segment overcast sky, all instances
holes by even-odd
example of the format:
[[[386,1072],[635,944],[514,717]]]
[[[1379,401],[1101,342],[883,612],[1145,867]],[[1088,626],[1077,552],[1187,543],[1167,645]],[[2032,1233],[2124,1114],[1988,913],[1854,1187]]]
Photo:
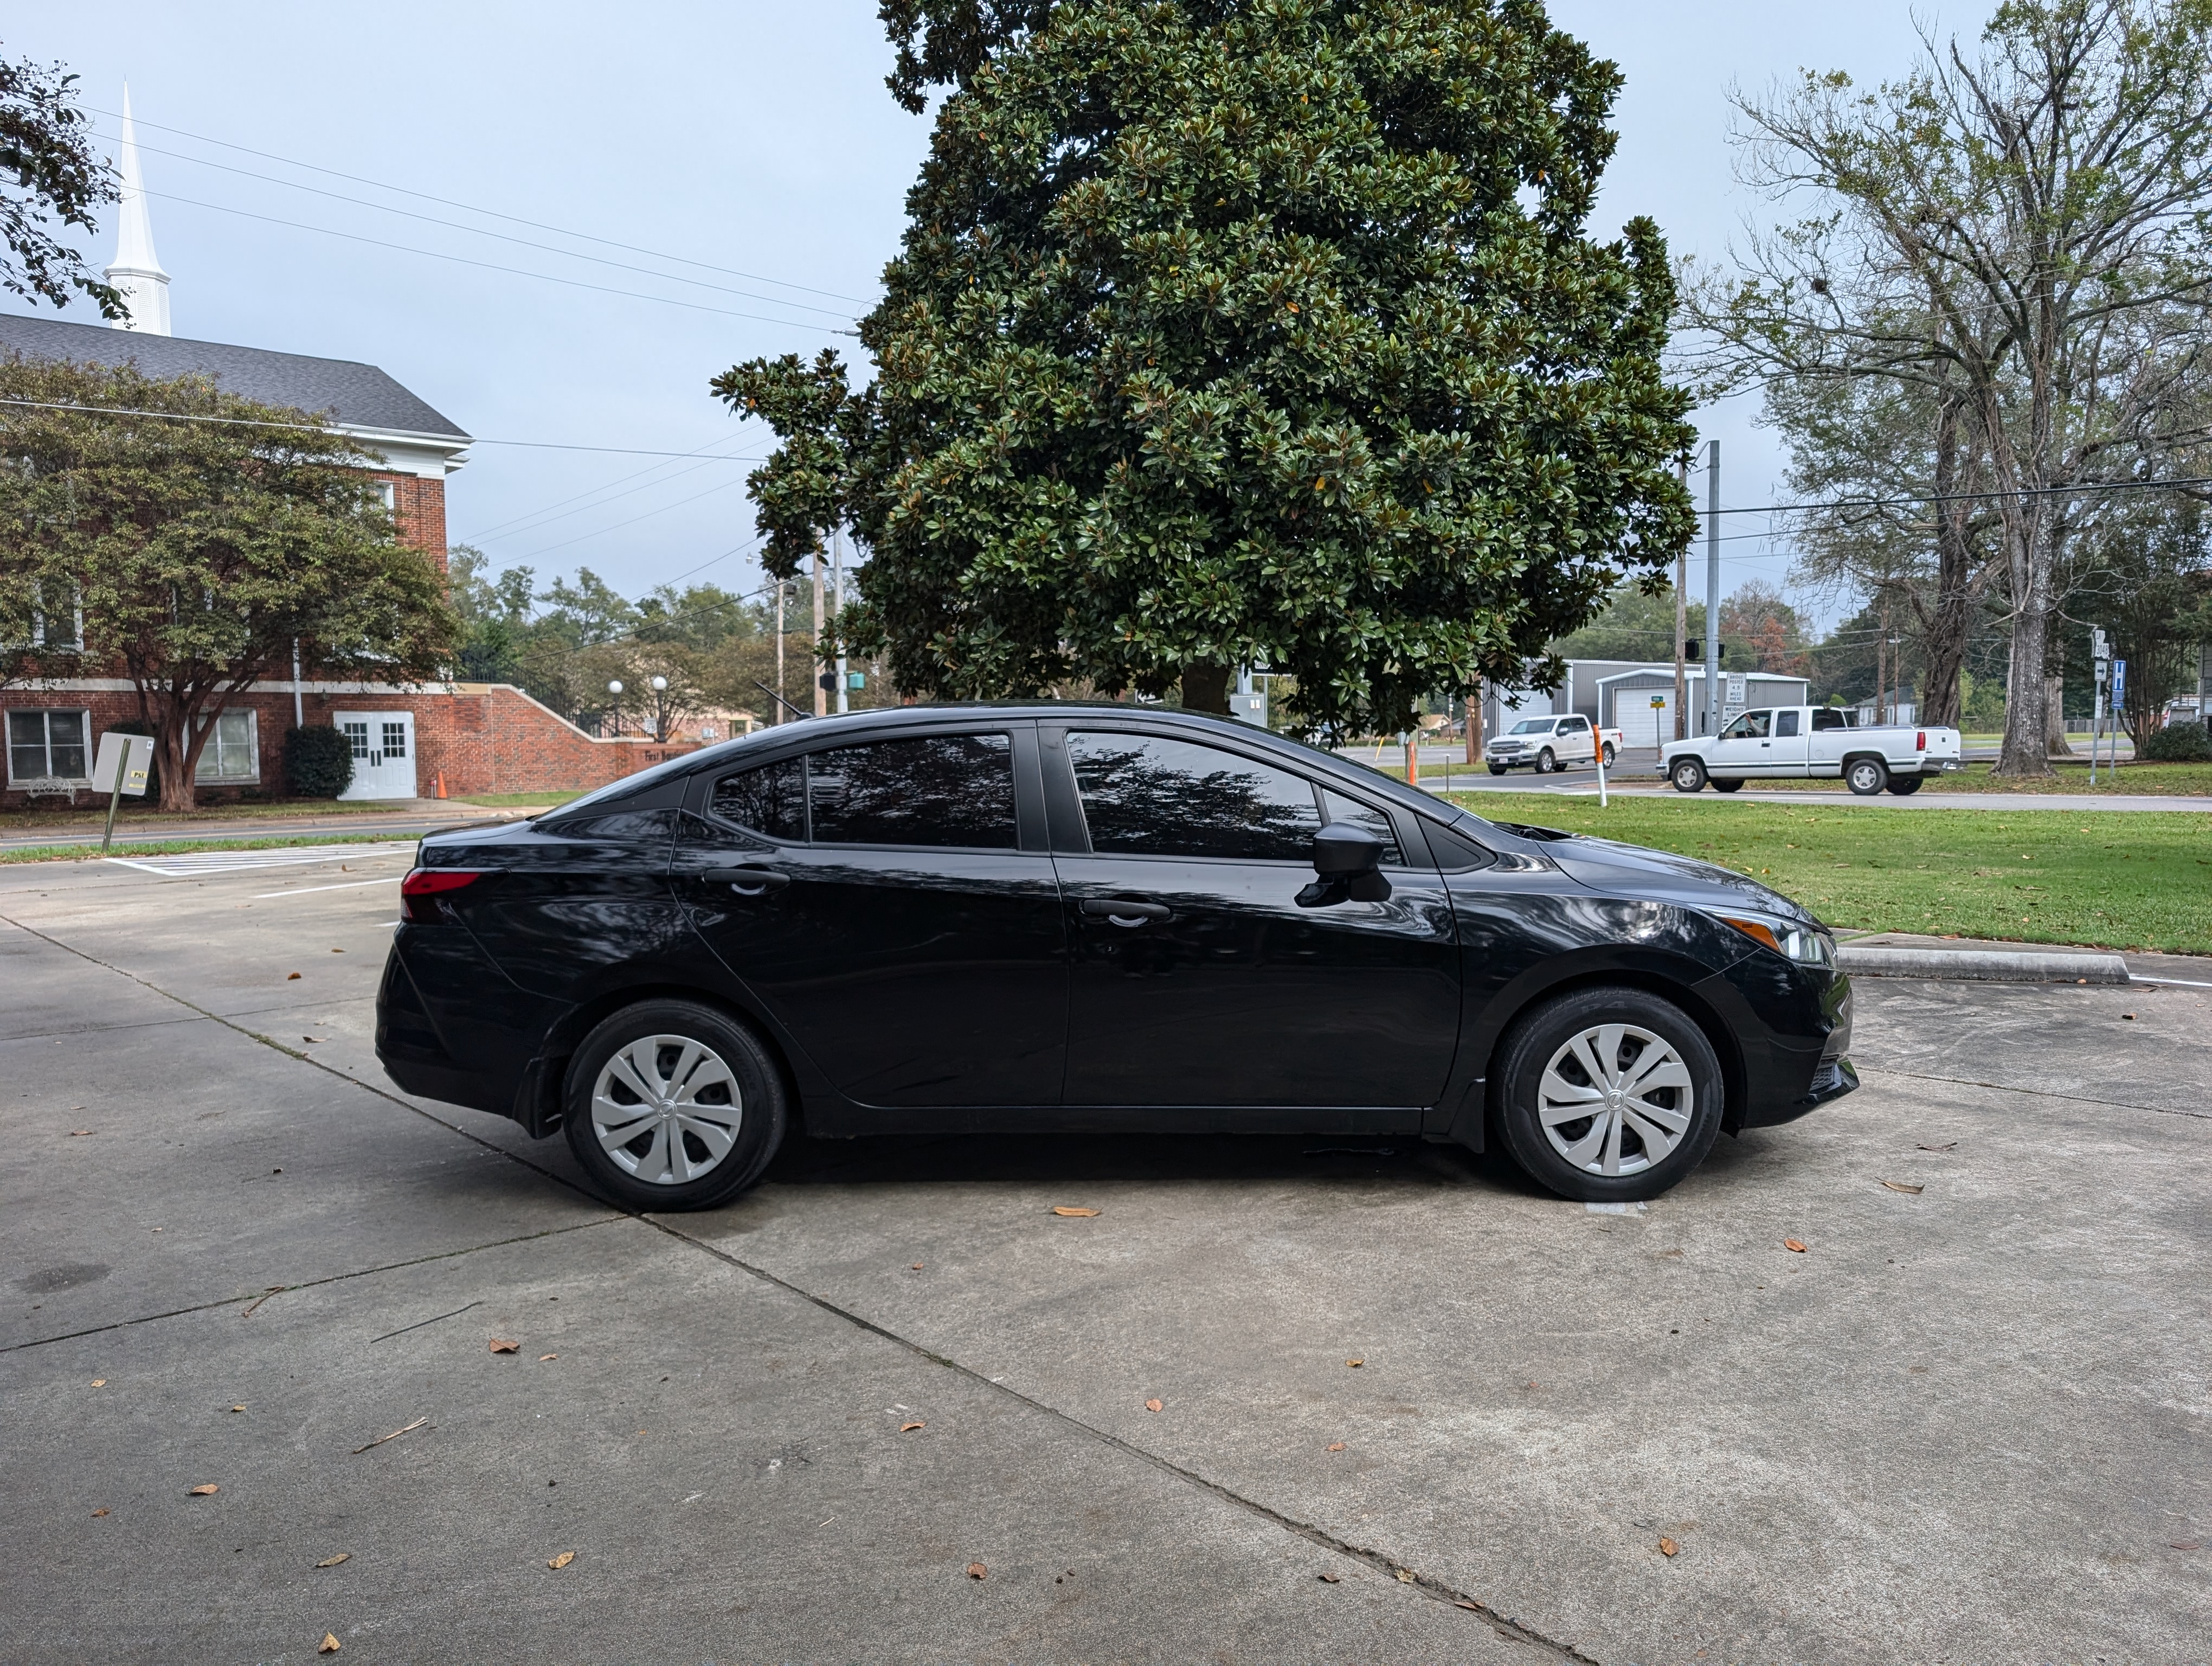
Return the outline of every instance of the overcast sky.
[[[927,147],[927,123],[896,107],[881,83],[890,60],[869,0],[708,5],[391,4],[369,11],[289,5],[109,3],[15,13],[2,51],[69,64],[107,143],[129,81],[176,335],[377,363],[483,441],[449,486],[449,536],[549,578],[587,565],[630,594],[665,581],[757,585],[744,465],[490,442],[758,456],[767,436],[733,422],[707,393],[709,377],[745,357],[840,345],[898,239],[903,194]],[[1901,0],[1816,9],[1764,0],[1553,0],[1553,16],[1624,69],[1620,145],[1591,229],[1607,235],[1637,212],[1657,218],[1675,252],[1720,258],[1743,217],[1766,212],[1733,181],[1728,95],[1814,66],[1875,81],[1905,69],[1915,51],[1911,9]],[[1782,459],[1741,402],[1699,416],[1722,443],[1724,503],[1775,502]],[[1740,537],[1725,544],[1724,586],[1787,576],[1787,550]],[[1987,5],[1936,13],[1943,28],[1978,29]],[[102,264],[113,250],[106,227],[93,250]]]

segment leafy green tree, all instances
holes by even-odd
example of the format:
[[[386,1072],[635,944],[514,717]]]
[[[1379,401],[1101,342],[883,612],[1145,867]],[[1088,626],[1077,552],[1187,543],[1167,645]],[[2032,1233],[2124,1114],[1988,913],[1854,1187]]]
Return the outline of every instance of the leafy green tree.
[[[529,567],[511,568],[491,578],[488,556],[471,545],[455,545],[447,551],[449,597],[464,633],[455,664],[460,679],[471,682],[514,683],[520,674],[521,653],[533,629],[534,575]]]
[[[90,297],[109,319],[123,317],[122,298],[112,288],[89,273],[79,252],[58,241],[46,228],[54,220],[91,234],[98,229],[90,212],[97,205],[116,200],[118,193],[110,169],[88,144],[89,120],[76,103],[76,76],[58,66],[0,60],[0,289],[61,308],[78,292]]]
[[[841,522],[871,551],[844,629],[860,651],[885,650],[898,688],[929,696],[1025,694],[1070,684],[1180,694],[1185,706],[1223,711],[1233,667],[1259,659],[1293,678],[1304,723],[1388,731],[1405,725],[1425,694],[1547,674],[1547,642],[1583,623],[1623,575],[1669,562],[1694,526],[1672,465],[1690,446],[1686,395],[1661,375],[1673,285],[1658,228],[1638,218],[1612,244],[1583,232],[1615,137],[1606,124],[1620,76],[1524,0],[1489,6],[1419,0],[890,0],[884,13],[901,55],[891,84],[909,108],[947,88],[883,301],[860,326],[880,379],[854,392],[836,356],[750,362],[715,380],[715,393],[784,441],[752,482],[771,574],[796,573]]]
[[[52,617],[64,596],[82,621],[82,657],[47,634],[54,670],[113,666],[131,681],[155,744],[164,810],[191,809],[197,762],[221,712],[257,681],[289,673],[295,641],[318,674],[390,682],[430,677],[449,661],[459,632],[432,560],[400,543],[367,468],[374,460],[307,416],[224,395],[203,380],[151,380],[133,369],[14,361],[0,366],[0,397],[59,409],[0,403],[0,613],[18,611],[28,597]]]

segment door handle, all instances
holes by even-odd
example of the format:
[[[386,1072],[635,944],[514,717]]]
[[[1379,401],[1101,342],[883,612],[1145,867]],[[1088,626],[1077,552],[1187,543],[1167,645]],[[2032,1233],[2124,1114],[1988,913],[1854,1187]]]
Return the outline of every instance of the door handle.
[[[1080,906],[1084,915],[1106,918],[1115,926],[1133,929],[1151,921],[1164,921],[1170,917],[1170,909],[1164,904],[1109,898],[1085,898]]]
[[[791,884],[787,874],[769,868],[746,866],[707,870],[701,877],[708,884],[727,885],[739,895],[758,897],[773,889],[780,889]]]

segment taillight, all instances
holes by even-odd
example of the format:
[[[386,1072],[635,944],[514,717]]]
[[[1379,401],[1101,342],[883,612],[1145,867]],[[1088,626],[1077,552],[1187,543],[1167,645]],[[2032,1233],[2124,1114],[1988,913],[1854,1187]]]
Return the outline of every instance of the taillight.
[[[1927,738],[1924,732],[1917,732],[1916,739],[1916,750],[1924,751],[1927,747]]]
[[[411,923],[433,923],[438,917],[434,906],[418,904],[418,900],[467,887],[483,876],[478,871],[451,869],[428,869],[416,867],[403,879],[401,892],[403,917]]]

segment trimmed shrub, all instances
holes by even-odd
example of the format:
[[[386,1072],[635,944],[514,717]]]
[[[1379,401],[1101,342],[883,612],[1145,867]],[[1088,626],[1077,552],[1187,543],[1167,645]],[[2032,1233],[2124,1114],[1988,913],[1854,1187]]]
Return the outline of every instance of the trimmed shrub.
[[[354,765],[350,740],[333,725],[289,728],[285,736],[284,766],[288,790],[296,797],[335,800],[353,781]]]
[[[2177,721],[2152,733],[2140,751],[2143,761],[2177,763],[2212,762],[2212,735],[2203,723]]]

